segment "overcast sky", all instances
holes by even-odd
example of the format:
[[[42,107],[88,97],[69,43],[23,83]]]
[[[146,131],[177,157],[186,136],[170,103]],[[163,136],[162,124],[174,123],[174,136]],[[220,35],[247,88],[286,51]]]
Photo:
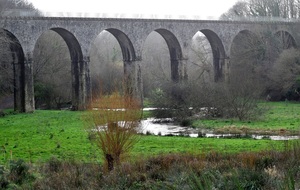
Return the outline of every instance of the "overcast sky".
[[[33,3],[35,7],[44,12],[48,12],[48,16],[54,15],[52,16],[63,14],[67,16],[66,13],[71,13],[75,16],[89,16],[106,14],[107,17],[124,17],[163,18],[171,17],[172,18],[181,18],[183,17],[191,19],[217,19],[220,15],[228,10],[238,0],[146,0],[148,1],[142,0],[27,0]]]

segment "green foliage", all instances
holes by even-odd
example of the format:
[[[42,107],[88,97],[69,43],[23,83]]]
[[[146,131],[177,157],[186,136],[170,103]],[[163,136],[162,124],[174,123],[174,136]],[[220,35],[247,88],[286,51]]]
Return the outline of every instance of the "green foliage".
[[[34,87],[35,91],[35,103],[37,108],[43,107],[47,109],[49,109],[53,107],[53,99],[55,95],[54,94],[54,89],[51,85],[47,84],[40,83],[36,83]]]

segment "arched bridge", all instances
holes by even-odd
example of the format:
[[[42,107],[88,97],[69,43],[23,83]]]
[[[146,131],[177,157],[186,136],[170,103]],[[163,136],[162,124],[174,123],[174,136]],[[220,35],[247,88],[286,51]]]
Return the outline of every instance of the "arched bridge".
[[[72,103],[75,108],[84,110],[90,94],[89,57],[91,50],[92,44],[98,35],[104,30],[110,32],[119,42],[122,52],[124,64],[124,73],[128,80],[135,94],[141,93],[141,83],[139,75],[139,66],[142,59],[142,49],[147,37],[151,32],[155,31],[161,35],[165,40],[169,49],[172,80],[176,82],[185,77],[185,65],[189,59],[188,54],[191,47],[193,36],[200,31],[206,36],[211,46],[212,50],[215,75],[215,81],[224,80],[229,65],[231,45],[236,36],[240,33],[247,31],[261,35],[268,33],[275,35],[279,32],[289,36],[293,39],[293,45],[296,46],[300,43],[300,23],[296,22],[270,22],[232,21],[190,20],[170,20],[148,19],[120,19],[98,18],[74,18],[24,17],[20,18],[0,18],[0,26],[10,38],[17,42],[11,48],[15,66],[15,109],[20,111],[29,112],[34,110],[34,94],[32,69],[34,65],[32,61],[34,48],[39,37],[47,30],[52,30],[58,33],[65,41],[69,49],[72,65]]]

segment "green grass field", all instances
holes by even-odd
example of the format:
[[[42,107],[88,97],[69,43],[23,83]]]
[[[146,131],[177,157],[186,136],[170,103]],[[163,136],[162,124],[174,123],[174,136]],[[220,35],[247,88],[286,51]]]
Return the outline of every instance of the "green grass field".
[[[247,128],[254,131],[256,130],[261,131],[274,131],[274,133],[284,130],[290,131],[291,134],[299,134],[300,126],[300,103],[291,102],[287,103],[288,102],[267,102],[259,104],[266,109],[265,115],[260,118],[256,121],[241,121],[230,119],[223,119],[201,120],[197,120],[193,122],[193,126],[197,128],[214,129],[218,129],[226,127],[230,128],[231,127],[242,127]]]
[[[91,162],[98,162],[102,160],[99,149],[89,141],[85,125],[82,119],[83,112],[59,111],[46,111],[38,110],[31,114],[11,114],[4,117],[0,118],[0,164],[5,162],[10,159],[16,159],[21,158],[26,161],[39,162],[44,162],[48,160],[53,156],[64,159],[73,159],[78,161]],[[267,149],[282,148],[284,143],[279,141],[242,139],[221,139],[199,138],[177,137],[141,136],[140,140],[135,146],[132,152],[133,158],[143,156],[172,153],[183,153],[188,152],[194,154],[199,154],[212,151],[230,153],[248,151],[258,151]],[[245,123],[236,121],[228,121],[232,124],[239,126],[245,125],[257,128],[264,128],[289,129],[298,130],[300,125],[300,120],[298,116],[300,112],[300,104],[292,103],[287,104],[283,103],[267,103],[270,108],[266,116],[265,120]],[[210,125],[213,127],[221,127],[228,124],[227,120],[206,120],[201,122],[200,125]]]

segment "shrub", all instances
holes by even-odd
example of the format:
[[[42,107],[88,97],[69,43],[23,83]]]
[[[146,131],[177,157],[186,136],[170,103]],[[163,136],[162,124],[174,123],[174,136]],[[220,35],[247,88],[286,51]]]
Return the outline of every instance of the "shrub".
[[[191,126],[192,124],[192,120],[190,119],[183,119],[180,123],[180,125],[184,127]]]
[[[115,91],[112,95],[100,95],[97,99],[93,100],[90,107],[92,108],[96,108],[96,110],[91,110],[88,115],[88,119],[90,123],[91,130],[96,132],[96,139],[97,145],[100,149],[106,162],[107,169],[110,171],[113,170],[115,165],[119,165],[121,161],[124,157],[138,140],[137,131],[138,126],[139,128],[139,121],[142,115],[141,109],[140,102],[138,101],[130,95],[123,95]]]
[[[10,181],[11,181],[17,184],[22,184],[25,180],[29,180],[33,178],[29,171],[29,165],[25,163],[25,161],[21,159],[20,159],[16,161],[15,160],[11,160],[10,163],[10,172],[9,177]]]
[[[48,170],[52,172],[57,172],[61,169],[62,165],[62,160],[61,162],[58,158],[54,157],[51,157],[47,165],[48,165]]]
[[[9,184],[9,182],[7,178],[7,174],[8,172],[5,167],[0,165],[0,189],[6,189]]]
[[[4,117],[5,115],[4,111],[0,109],[0,117]]]

